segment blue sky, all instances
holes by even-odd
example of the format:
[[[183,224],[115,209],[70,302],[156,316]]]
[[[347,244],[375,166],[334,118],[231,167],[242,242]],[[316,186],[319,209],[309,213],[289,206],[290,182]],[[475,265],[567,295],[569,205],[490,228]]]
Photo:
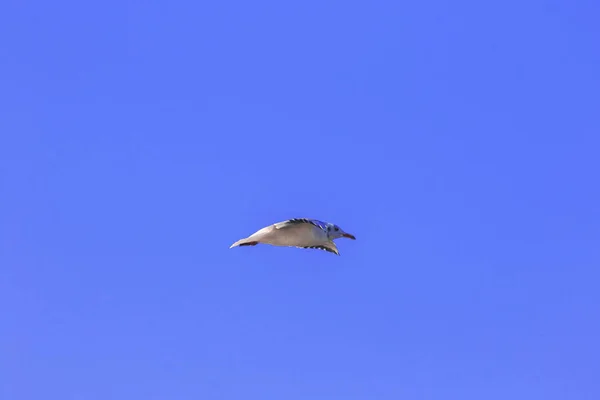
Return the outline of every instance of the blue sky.
[[[0,398],[13,400],[250,399],[600,399],[600,291],[600,187],[598,183],[600,138],[599,5],[592,1],[319,2],[73,1],[7,1],[0,12],[1,55],[0,138]],[[230,244],[264,226],[296,216],[335,222],[358,239],[339,241],[340,257],[322,251],[266,246],[229,249]]]

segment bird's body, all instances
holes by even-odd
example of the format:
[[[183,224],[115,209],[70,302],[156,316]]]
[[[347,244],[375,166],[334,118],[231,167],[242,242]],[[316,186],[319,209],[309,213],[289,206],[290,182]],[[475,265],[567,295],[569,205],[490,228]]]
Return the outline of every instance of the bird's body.
[[[339,255],[339,252],[333,240],[340,237],[344,237],[355,239],[355,237],[342,231],[338,226],[313,219],[299,218],[279,222],[261,229],[248,237],[235,242],[230,248],[241,246],[253,246],[260,243],[280,246],[321,249]]]

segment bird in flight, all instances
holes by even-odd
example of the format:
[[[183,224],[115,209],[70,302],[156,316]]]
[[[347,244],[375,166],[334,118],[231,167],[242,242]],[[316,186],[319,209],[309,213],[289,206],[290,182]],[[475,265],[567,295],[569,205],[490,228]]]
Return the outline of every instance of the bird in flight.
[[[339,256],[339,252],[333,240],[343,237],[356,240],[355,236],[345,232],[337,225],[313,219],[299,218],[294,218],[265,227],[246,238],[239,240],[231,245],[230,248],[241,246],[254,246],[260,243],[281,246],[316,249],[324,250],[335,254]]]

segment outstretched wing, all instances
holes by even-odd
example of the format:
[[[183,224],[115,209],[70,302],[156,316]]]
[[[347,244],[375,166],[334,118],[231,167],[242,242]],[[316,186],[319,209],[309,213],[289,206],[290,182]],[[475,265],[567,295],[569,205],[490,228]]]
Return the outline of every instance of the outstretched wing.
[[[340,255],[338,250],[337,247],[333,241],[328,241],[328,242],[322,245],[310,246],[303,246],[303,248],[312,249],[318,249],[326,251],[335,254],[339,256]]]
[[[263,228],[246,238],[240,240],[231,246],[234,247],[246,244],[257,243],[269,244],[279,246],[286,246],[301,247],[320,244],[326,236],[320,226],[311,220],[302,218],[297,218],[276,223]]]
[[[326,223],[318,220],[303,218],[296,218],[280,222],[263,228],[246,238],[239,240],[230,247],[253,245],[260,243],[269,244],[277,246],[288,246],[304,248],[312,248],[324,250],[339,255],[339,253],[334,243],[327,238],[326,227]]]
[[[281,229],[292,226],[300,224],[309,224],[317,227],[324,231],[326,230],[326,223],[318,220],[313,219],[301,218],[295,218],[274,224],[275,229]]]

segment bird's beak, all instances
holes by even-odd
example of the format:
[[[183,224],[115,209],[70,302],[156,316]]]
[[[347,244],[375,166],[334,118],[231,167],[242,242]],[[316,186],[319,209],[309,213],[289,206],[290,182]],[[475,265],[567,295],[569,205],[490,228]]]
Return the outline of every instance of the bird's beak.
[[[344,233],[342,236],[346,238],[353,239],[351,240],[356,240],[355,236],[348,233]]]

